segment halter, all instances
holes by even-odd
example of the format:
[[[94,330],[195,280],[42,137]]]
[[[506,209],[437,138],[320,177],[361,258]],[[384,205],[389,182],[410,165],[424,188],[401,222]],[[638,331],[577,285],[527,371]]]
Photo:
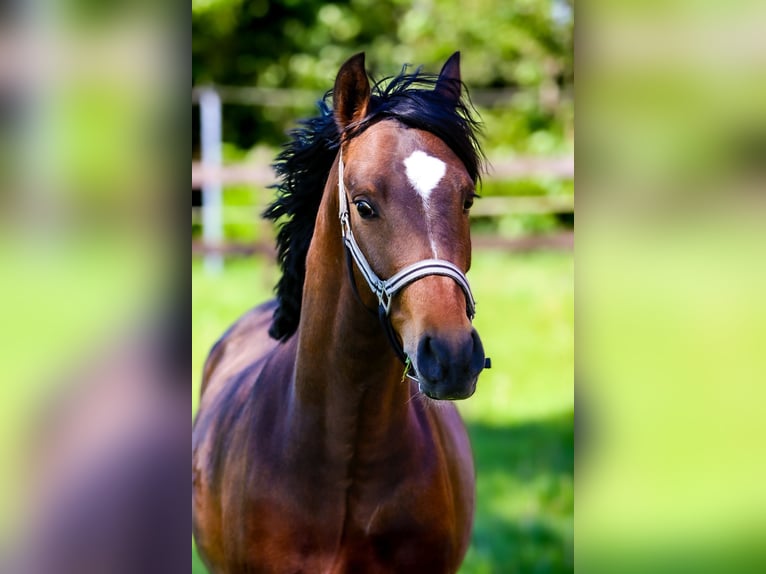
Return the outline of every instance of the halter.
[[[459,286],[466,297],[466,313],[470,321],[475,317],[475,302],[466,276],[457,266],[448,261],[440,259],[424,259],[405,267],[386,280],[379,278],[366,259],[354,237],[350,224],[350,216],[344,180],[344,166],[341,149],[338,169],[339,213],[343,242],[369,287],[378,299],[378,315],[391,344],[400,359],[405,365],[405,376],[417,380],[411,373],[412,365],[402,346],[397,338],[390,320],[390,309],[393,298],[408,285],[427,276],[436,275],[451,277]],[[485,367],[489,366],[488,358]]]

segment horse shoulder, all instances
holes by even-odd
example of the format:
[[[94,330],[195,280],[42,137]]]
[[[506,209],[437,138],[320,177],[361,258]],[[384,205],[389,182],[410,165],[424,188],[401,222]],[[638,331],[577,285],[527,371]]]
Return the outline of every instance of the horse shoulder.
[[[221,337],[213,346],[207,358],[203,368],[201,394],[203,397],[209,387],[229,378],[276,347],[279,343],[268,335],[268,330],[277,301],[272,300],[250,310],[238,319]]]
[[[237,320],[213,346],[204,366],[200,405],[194,424],[192,445],[193,493],[193,525],[200,553],[209,565],[223,563],[229,541],[223,531],[230,488],[225,488],[224,482],[231,482],[234,477],[241,481],[245,462],[244,457],[240,460],[227,456],[228,451],[241,451],[251,427],[249,398],[257,386],[261,387],[262,371],[273,351],[278,349],[279,343],[267,334],[275,305],[273,301],[252,309]],[[236,444],[241,446],[229,449]]]

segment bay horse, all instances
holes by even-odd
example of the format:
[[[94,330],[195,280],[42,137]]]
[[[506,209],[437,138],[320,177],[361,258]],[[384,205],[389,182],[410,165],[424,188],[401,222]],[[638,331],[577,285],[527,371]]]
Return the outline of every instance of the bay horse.
[[[475,473],[467,432],[453,403],[439,400],[471,397],[485,362],[482,344],[472,324],[474,301],[465,275],[471,264],[469,213],[484,159],[476,137],[478,127],[460,77],[459,52],[448,59],[438,76],[405,69],[397,76],[370,86],[362,52],[341,66],[332,91],[319,104],[321,114],[302,123],[274,164],[280,179],[277,197],[263,215],[281,224],[277,239],[281,275],[274,300],[255,308],[238,320],[214,346],[204,368],[201,402],[193,433],[193,532],[201,558],[213,573],[450,573],[458,570],[469,544],[475,501]]]

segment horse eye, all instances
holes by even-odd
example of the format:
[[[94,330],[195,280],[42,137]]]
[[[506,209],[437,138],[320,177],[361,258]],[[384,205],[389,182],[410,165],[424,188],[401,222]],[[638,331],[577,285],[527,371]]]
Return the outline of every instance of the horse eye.
[[[359,200],[354,202],[358,212],[360,216],[364,219],[370,219],[376,216],[376,214],[372,206],[366,201],[362,200]]]
[[[463,205],[463,210],[467,212],[468,211],[470,210],[473,205],[474,201],[474,196],[469,196],[465,201]]]

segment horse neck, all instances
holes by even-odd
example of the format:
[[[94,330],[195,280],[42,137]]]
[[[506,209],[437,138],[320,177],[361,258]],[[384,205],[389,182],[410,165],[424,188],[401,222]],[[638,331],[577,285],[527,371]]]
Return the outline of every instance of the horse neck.
[[[298,346],[294,384],[294,408],[306,409],[325,419],[328,430],[347,436],[348,431],[358,433],[368,427],[384,441],[389,429],[402,423],[410,396],[410,385],[402,382],[403,365],[399,362],[384,333],[377,316],[364,307],[355,294],[348,276],[347,265],[338,216],[337,161],[329,176],[316,222],[314,234],[307,258],[301,317],[298,333]],[[361,282],[359,290],[366,290],[367,286]]]

